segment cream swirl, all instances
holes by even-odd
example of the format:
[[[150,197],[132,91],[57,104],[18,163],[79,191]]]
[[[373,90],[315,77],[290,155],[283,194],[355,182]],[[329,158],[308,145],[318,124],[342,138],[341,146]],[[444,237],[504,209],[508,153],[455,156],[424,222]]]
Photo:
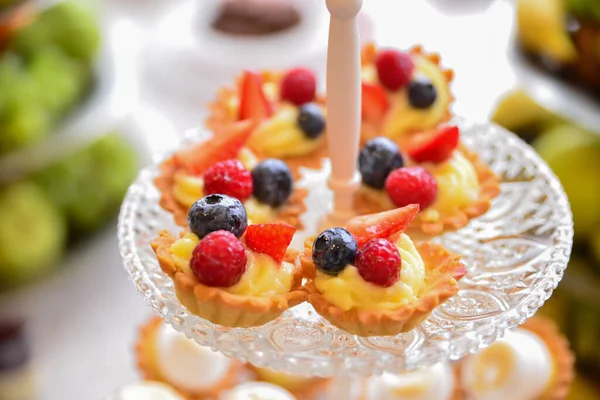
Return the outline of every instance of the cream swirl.
[[[278,386],[264,382],[249,382],[240,385],[233,389],[226,392],[221,395],[220,400],[295,400],[295,397],[288,391]]]
[[[447,400],[451,399],[454,389],[454,377],[452,369],[449,365],[440,363],[426,369],[400,374],[386,374],[369,378],[366,383],[365,394],[365,400]]]
[[[553,373],[553,360],[547,347],[540,338],[526,330],[519,329],[513,333],[507,333],[505,337],[495,342],[487,348],[464,360],[462,370],[462,385],[471,398],[475,400],[531,400],[538,399],[547,389],[551,381]]]
[[[215,352],[209,348],[200,345],[180,332],[175,331],[169,324],[162,324],[156,334],[156,364],[162,376],[168,381],[179,387],[192,391],[200,391],[210,389],[224,379],[227,375],[231,366],[231,360],[219,353]]]

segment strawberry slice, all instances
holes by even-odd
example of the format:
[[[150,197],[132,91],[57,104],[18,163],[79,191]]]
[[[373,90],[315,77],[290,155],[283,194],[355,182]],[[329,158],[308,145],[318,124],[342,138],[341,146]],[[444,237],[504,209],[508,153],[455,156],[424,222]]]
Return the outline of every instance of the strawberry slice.
[[[362,82],[362,119],[368,121],[377,122],[381,120],[389,107],[389,103],[385,92],[383,88],[377,84]]]
[[[440,163],[450,158],[457,147],[459,143],[460,133],[458,126],[445,126],[429,131],[417,134],[414,138],[412,144],[407,151],[411,159],[417,162],[427,162]]]
[[[241,79],[240,88],[240,93],[239,120],[253,119],[259,121],[270,117],[273,113],[273,106],[266,96],[263,90],[263,85],[262,78],[257,73],[249,71],[244,71]]]
[[[419,204],[411,204],[411,205],[380,213],[355,217],[349,220],[346,225],[346,229],[353,235],[359,247],[360,248],[372,239],[379,238],[387,239],[394,235],[398,234],[405,230],[408,225],[414,218],[419,210]]]
[[[188,149],[176,153],[173,157],[175,165],[186,170],[192,174],[202,174],[211,166],[216,163],[222,161],[235,158],[250,137],[256,124],[252,120],[248,120],[235,123],[220,132],[215,132],[215,135],[208,141],[200,143]]]
[[[255,252],[266,254],[272,257],[277,263],[281,263],[296,231],[296,228],[286,224],[278,223],[270,223],[268,224],[255,224],[248,226],[245,235],[245,241],[248,248]]]

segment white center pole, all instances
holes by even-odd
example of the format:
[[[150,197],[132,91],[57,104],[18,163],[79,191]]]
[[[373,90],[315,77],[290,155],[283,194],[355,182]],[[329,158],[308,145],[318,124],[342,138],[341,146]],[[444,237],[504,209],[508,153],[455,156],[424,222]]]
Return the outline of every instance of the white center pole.
[[[357,160],[360,134],[361,112],[361,78],[360,45],[357,16],[362,6],[362,0],[325,0],[331,16],[330,21],[327,66],[327,137],[332,169],[329,184],[334,196],[333,209],[323,222],[325,226],[341,225],[354,214],[353,207],[353,197],[360,184],[360,179],[357,169]]]

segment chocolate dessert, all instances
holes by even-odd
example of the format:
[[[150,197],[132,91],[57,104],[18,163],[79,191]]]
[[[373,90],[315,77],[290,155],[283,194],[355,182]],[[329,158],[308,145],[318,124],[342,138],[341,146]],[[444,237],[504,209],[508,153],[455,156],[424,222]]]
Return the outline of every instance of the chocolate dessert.
[[[224,0],[220,10],[212,25],[215,30],[228,34],[239,35],[266,35],[280,32],[296,26],[301,21],[301,16],[291,0]]]

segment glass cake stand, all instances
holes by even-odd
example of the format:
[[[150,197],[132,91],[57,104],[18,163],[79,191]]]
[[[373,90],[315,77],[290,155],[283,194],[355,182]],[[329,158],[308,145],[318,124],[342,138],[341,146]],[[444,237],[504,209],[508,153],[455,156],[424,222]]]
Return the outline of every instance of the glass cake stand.
[[[152,181],[159,171],[159,163],[171,154],[173,149],[157,157],[154,164],[143,170],[125,198],[119,221],[119,243],[126,270],[134,285],[152,308],[177,330],[189,337],[228,356],[288,373],[322,376],[364,376],[385,372],[401,372],[429,366],[442,361],[457,360],[490,344],[531,317],[551,295],[561,279],[570,256],[573,232],[572,217],[567,199],[556,177],[531,148],[511,133],[492,124],[472,124],[462,120],[456,120],[462,128],[462,141],[477,153],[501,178],[501,192],[488,212],[461,230],[434,238],[449,249],[462,255],[468,270],[467,276],[461,280],[459,293],[440,306],[417,329],[396,336],[363,338],[351,335],[333,326],[317,314],[308,302],[287,311],[279,318],[263,326],[246,329],[221,327],[189,313],[176,297],[171,279],[162,272],[149,244],[162,228],[177,233],[182,229],[174,224],[172,216],[158,206],[159,194]],[[307,200],[308,211],[303,217],[307,229],[297,234],[292,246],[300,250],[305,237],[316,232],[319,221],[329,208],[332,196],[327,184],[329,166],[325,164],[321,170],[305,170],[300,184],[311,190]],[[198,130],[190,132],[179,147],[207,139],[211,133]]]

